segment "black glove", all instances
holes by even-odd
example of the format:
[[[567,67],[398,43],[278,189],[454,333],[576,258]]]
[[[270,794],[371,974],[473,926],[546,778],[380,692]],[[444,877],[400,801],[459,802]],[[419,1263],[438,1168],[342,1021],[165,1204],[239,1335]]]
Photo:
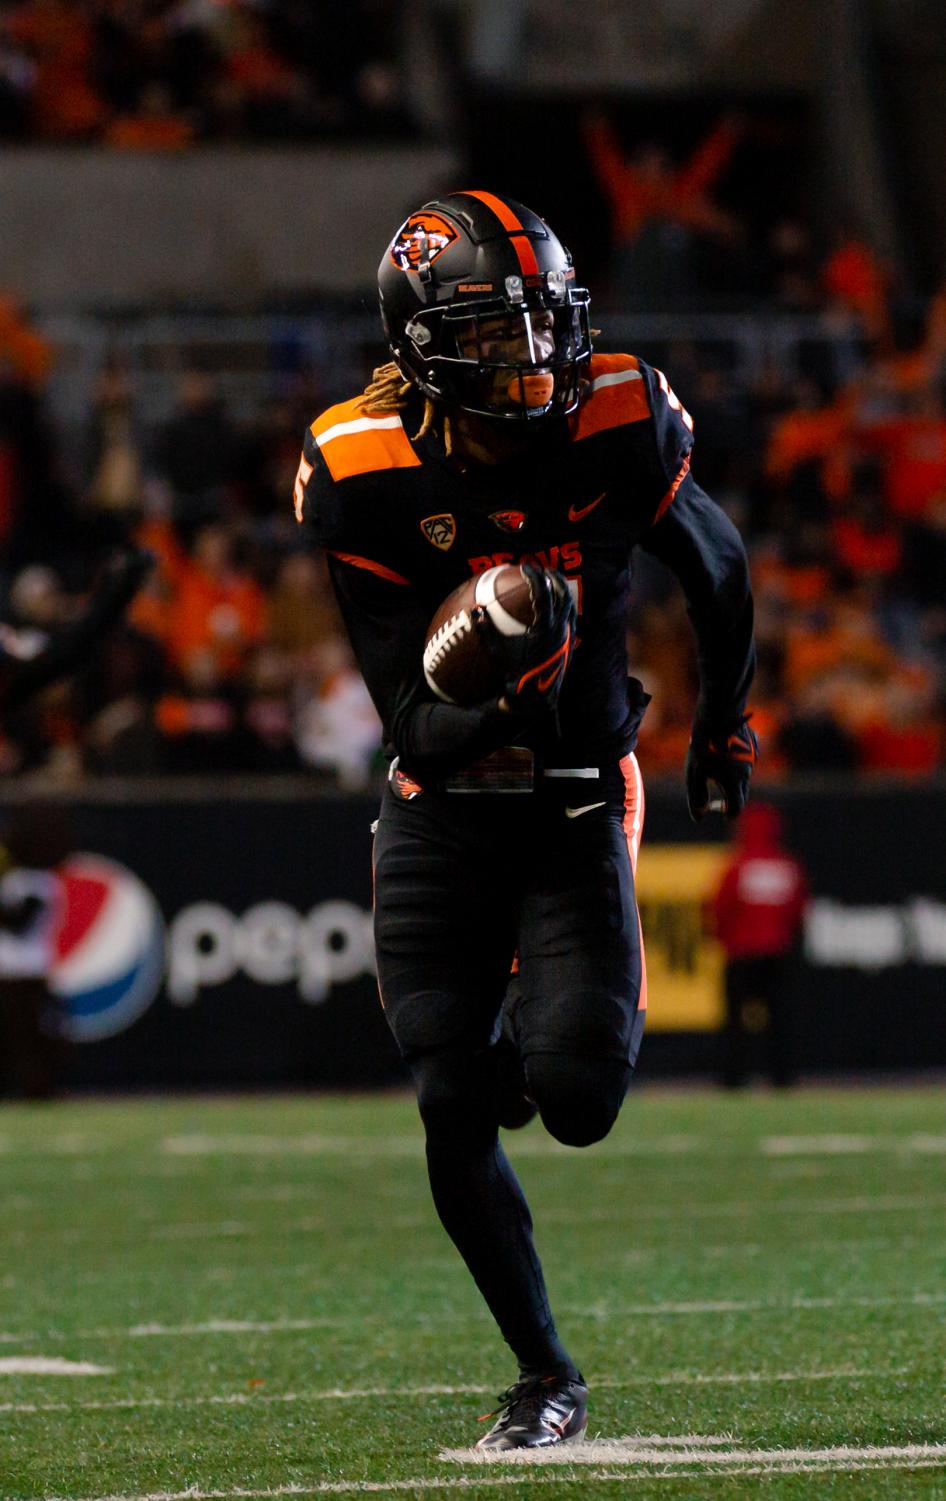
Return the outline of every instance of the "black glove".
[[[685,773],[688,806],[691,818],[698,823],[710,809],[709,781],[716,783],[723,796],[724,811],[730,821],[737,817],[748,801],[750,778],[759,753],[757,738],[745,716],[731,722],[729,726],[710,727],[698,718],[694,723],[687,756]]]
[[[502,660],[506,673],[504,696],[507,706],[514,712],[529,714],[555,708],[575,643],[576,613],[574,601],[565,579],[560,573],[523,564],[522,569],[529,582],[535,613],[534,622],[524,634],[517,636],[494,636],[491,647]]]

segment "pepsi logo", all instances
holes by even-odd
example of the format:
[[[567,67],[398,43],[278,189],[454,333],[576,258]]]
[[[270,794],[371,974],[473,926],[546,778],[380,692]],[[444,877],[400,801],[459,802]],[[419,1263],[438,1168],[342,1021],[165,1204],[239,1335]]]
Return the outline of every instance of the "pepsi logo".
[[[165,931],[162,916],[154,897],[134,874],[118,863],[98,855],[77,852],[59,868],[63,897],[62,917],[56,935],[50,987],[64,1004],[66,1035],[74,1042],[94,1042],[123,1032],[149,1008],[160,990],[165,960]]]

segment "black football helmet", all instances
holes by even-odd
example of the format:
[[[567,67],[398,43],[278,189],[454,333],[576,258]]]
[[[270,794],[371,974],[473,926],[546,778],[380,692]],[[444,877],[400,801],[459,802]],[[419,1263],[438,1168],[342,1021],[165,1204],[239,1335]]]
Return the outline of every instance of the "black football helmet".
[[[387,249],[379,268],[380,307],[386,336],[397,366],[425,395],[448,406],[498,420],[522,422],[572,412],[579,401],[581,372],[592,356],[587,289],[576,287],[572,257],[541,217],[516,202],[484,191],[465,191],[432,200],[408,217]]]

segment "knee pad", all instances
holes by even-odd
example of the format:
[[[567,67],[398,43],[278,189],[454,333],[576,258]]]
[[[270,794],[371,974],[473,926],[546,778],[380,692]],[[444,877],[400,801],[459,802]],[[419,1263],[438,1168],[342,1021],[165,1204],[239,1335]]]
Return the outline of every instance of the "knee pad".
[[[484,1052],[460,1053],[444,1050],[419,1055],[411,1060],[419,1111],[425,1127],[429,1149],[475,1150],[489,1145],[496,1136],[497,1128],[494,1106],[494,1091],[490,1085],[488,1060]]]
[[[526,1072],[529,1094],[536,1102],[544,1125],[551,1135],[563,1144],[579,1147],[587,1146],[603,1139],[609,1132],[619,1112],[631,1074],[631,1067],[620,1059],[594,1059],[555,1054],[535,1054],[526,1059]]]

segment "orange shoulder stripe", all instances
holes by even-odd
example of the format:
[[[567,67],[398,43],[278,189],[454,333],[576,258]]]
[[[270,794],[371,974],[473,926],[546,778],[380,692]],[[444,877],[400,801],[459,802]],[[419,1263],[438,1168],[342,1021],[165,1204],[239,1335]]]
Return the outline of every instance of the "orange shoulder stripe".
[[[636,357],[621,354],[593,356],[590,369],[591,383],[590,394],[585,396],[579,409],[574,431],[574,440],[578,441],[614,427],[647,419],[652,415],[645,386]]]
[[[684,460],[673,482],[661,501],[655,513],[653,521],[654,525],[659,521],[673,501],[679,488],[689,471],[691,462],[689,454]]]
[[[333,479],[339,480],[361,474],[394,468],[418,467],[421,462],[412,448],[399,415],[371,415],[364,413],[361,397],[329,408],[313,422],[310,429]]]
[[[410,581],[405,577],[377,562],[359,555],[355,555],[335,549],[325,549],[330,555],[350,565],[369,571],[382,578],[400,585],[409,585]]]

